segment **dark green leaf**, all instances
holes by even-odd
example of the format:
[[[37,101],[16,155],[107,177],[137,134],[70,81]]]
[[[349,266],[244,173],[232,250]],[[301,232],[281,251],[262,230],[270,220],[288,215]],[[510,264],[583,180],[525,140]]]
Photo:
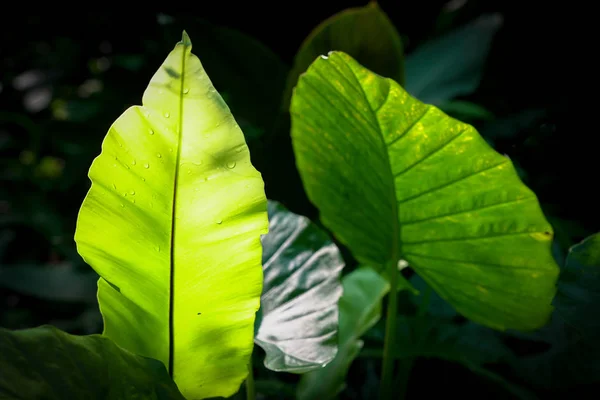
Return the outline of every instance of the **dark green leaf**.
[[[494,120],[494,114],[481,105],[466,101],[452,100],[440,104],[440,109],[451,116],[466,122],[476,120]]]
[[[301,373],[324,366],[333,359],[337,351],[338,308],[337,304],[342,292],[340,274],[344,264],[338,249],[331,241],[327,234],[305,217],[289,212],[280,204],[270,201],[268,205],[269,223],[269,233],[262,237],[264,282],[260,313],[262,320],[257,322],[258,332],[254,341],[266,351],[265,366],[271,370]]]
[[[164,365],[159,361],[135,355],[120,348],[109,339],[100,335],[80,336],[70,335],[51,326],[44,326],[15,332],[0,327],[0,398],[9,399],[36,400],[41,399],[48,400],[135,399],[169,400],[184,399],[169,376]]]
[[[600,346],[597,339],[600,335],[600,321],[598,317],[600,308],[600,232],[589,237],[579,244],[572,247],[568,255],[560,277],[558,292],[553,303],[556,309],[549,326],[534,334],[524,337],[530,339],[537,339],[548,343],[552,346],[547,352],[517,360],[514,365],[518,374],[540,386],[553,388],[600,382]]]
[[[23,294],[54,301],[79,302],[97,304],[96,296],[98,275],[92,270],[88,272],[81,272],[76,270],[72,263],[62,263],[54,265],[43,266],[35,265],[21,265],[5,267],[0,267],[0,286]]]
[[[482,76],[484,64],[488,55],[493,37],[502,24],[502,18],[500,14],[483,15],[474,21],[439,38],[426,43],[419,47],[412,53],[406,56],[406,90],[423,102],[438,105],[447,100],[472,93],[478,86]]]
[[[495,382],[517,398],[524,399],[531,399],[536,397],[524,389],[508,381],[501,376],[484,367],[486,364],[504,361],[511,359],[512,353],[502,342],[500,335],[492,330],[471,322],[460,325],[455,324],[444,318],[427,317],[400,317],[398,327],[397,349],[399,358],[415,358],[420,357],[441,359],[458,363],[471,370],[471,371]]]
[[[371,70],[383,76],[391,78],[402,84],[404,80],[404,66],[402,41],[394,26],[385,13],[376,2],[370,2],[366,6],[348,9],[336,14],[324,21],[312,31],[310,35],[305,39],[294,60],[294,65],[288,77],[283,102],[284,111],[288,111],[293,89],[296,85],[299,77],[318,56],[327,54],[331,51],[342,51],[350,55]]]
[[[420,276],[415,274],[410,280],[410,282],[416,290],[418,290],[421,294],[427,292],[425,291],[430,290],[428,303],[427,306],[427,314],[436,317],[452,318],[457,314],[455,309],[446,301],[442,298],[434,291],[430,287]],[[417,307],[420,303],[421,297],[412,296],[411,299]]]

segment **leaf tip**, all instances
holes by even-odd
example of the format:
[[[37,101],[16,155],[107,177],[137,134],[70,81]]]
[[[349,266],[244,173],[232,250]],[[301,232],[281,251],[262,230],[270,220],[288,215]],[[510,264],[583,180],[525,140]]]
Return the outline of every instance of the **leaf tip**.
[[[185,47],[191,47],[192,45],[191,41],[189,36],[185,30],[183,30],[182,35],[182,39],[180,43]]]

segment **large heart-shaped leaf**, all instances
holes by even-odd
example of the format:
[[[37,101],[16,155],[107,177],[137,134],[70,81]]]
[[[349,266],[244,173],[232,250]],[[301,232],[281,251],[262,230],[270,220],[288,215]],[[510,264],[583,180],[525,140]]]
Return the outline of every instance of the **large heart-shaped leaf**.
[[[406,57],[406,90],[421,101],[438,105],[455,97],[470,94],[477,88],[482,77],[484,65],[491,47],[492,40],[502,23],[502,17],[498,14],[484,15],[464,26],[422,45]]]
[[[247,367],[253,344],[253,325],[262,287],[261,249],[260,235],[266,233],[268,225],[263,181],[252,165],[244,137],[225,103],[213,87],[198,58],[191,53],[191,43],[186,33],[154,76],[143,96],[143,105],[130,108],[112,125],[102,145],[102,152],[94,161],[89,173],[92,186],[80,210],[75,237],[80,254],[100,275],[98,297],[105,324],[104,334],[121,346],[137,354],[158,359],[165,364],[186,398],[193,399],[234,394],[247,374]]]
[[[391,78],[402,84],[404,80],[404,70],[403,47],[401,39],[393,24],[385,13],[376,2],[370,2],[366,6],[348,9],[338,13],[329,18],[316,27],[304,41],[294,59],[294,65],[288,76],[283,102],[284,111],[288,111],[293,89],[297,83],[299,77],[317,57],[332,51],[342,51],[354,57],[361,63],[378,74]]]
[[[297,400],[326,399],[334,397],[344,388],[346,374],[352,362],[361,350],[363,343],[359,338],[381,318],[381,301],[390,289],[389,283],[372,269],[367,267],[362,267],[345,276],[342,281],[344,291],[339,303],[339,346],[337,354],[333,361],[323,368],[304,374],[297,389]]]
[[[558,271],[551,252],[552,228],[544,217],[534,193],[521,182],[510,160],[494,151],[471,126],[451,118],[435,107],[426,105],[413,98],[394,81],[377,76],[343,53],[334,51],[330,56],[317,59],[300,79],[292,101],[292,137],[297,164],[309,198],[319,208],[322,221],[352,252],[359,261],[372,266],[387,266],[386,270],[395,270],[398,260],[404,259],[445,299],[461,313],[474,320],[495,328],[534,329],[546,323],[550,313]]]
[[[126,350],[120,348],[111,340],[100,335],[80,336],[70,335],[51,326],[43,326],[38,328],[15,331],[11,331],[0,327],[0,398],[9,399],[35,400],[39,399],[54,400],[72,399],[77,400],[100,399],[184,399],[167,372],[164,365],[156,360],[135,355]]]
[[[334,358],[337,350],[338,308],[337,304],[342,292],[340,274],[344,264],[338,249],[331,241],[326,233],[320,229],[307,218],[287,211],[282,205],[271,201],[268,206],[269,218],[269,233],[262,238],[264,282],[260,314],[262,318],[254,341],[266,351],[265,366],[271,370],[301,373],[324,366]]]

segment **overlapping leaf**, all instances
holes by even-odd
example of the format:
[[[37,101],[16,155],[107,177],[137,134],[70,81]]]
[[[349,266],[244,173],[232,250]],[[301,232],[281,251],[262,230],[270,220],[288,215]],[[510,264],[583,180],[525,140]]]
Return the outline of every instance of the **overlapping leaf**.
[[[38,328],[15,331],[0,328],[0,398],[30,400],[45,399],[49,400],[128,399],[169,400],[184,399],[164,367],[159,361],[135,355],[118,347],[113,341],[100,335],[80,336],[70,335],[51,326],[44,326]]]
[[[546,323],[550,314],[558,271],[551,252],[552,228],[543,215],[536,197],[520,180],[510,160],[494,151],[471,126],[449,117],[433,106],[426,105],[412,97],[395,82],[372,73],[346,54],[334,51],[330,56],[317,59],[300,79],[292,101],[292,136],[297,165],[309,197],[319,209],[322,221],[352,252],[359,261],[371,266],[396,265],[401,258],[406,260],[429,285],[466,317],[495,328],[534,329]]]
[[[391,78],[402,84],[404,80],[404,70],[403,47],[401,39],[393,24],[385,13],[376,2],[370,2],[366,6],[347,9],[332,16],[315,28],[302,44],[294,59],[294,65],[288,76],[286,89],[284,94],[283,105],[284,110],[288,111],[293,89],[296,85],[299,77],[317,57],[332,51],[342,51],[354,57],[366,67],[383,76]]]
[[[265,365],[271,370],[301,373],[324,366],[331,361],[337,352],[338,312],[338,301],[342,293],[340,274],[344,264],[339,251],[326,234],[307,218],[290,212],[278,203],[269,201],[269,233],[262,238],[263,253],[264,287],[262,296],[260,314],[262,318],[254,341],[266,351]]]
[[[389,283],[371,268],[362,267],[345,276],[342,281],[344,292],[339,303],[340,322],[339,327],[339,348],[335,359],[329,364],[321,369],[307,373],[302,378],[297,389],[297,400],[327,399],[333,398],[344,388],[346,374],[353,360],[357,356],[363,345],[360,337],[380,319],[381,313],[381,301],[390,289]]]

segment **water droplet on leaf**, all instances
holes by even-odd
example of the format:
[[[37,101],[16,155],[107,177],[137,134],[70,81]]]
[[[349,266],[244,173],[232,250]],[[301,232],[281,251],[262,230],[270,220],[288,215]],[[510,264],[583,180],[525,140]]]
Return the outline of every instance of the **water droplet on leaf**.
[[[189,88],[184,88],[183,91],[184,94],[188,94],[189,92]]]
[[[133,165],[136,165],[136,160],[135,159],[131,161],[132,166]]]
[[[231,161],[227,163],[227,167],[230,169],[231,169],[235,168],[236,164],[236,162],[235,161]]]
[[[169,112],[165,112],[164,115],[165,118],[169,118],[170,117],[170,113]]]
[[[218,224],[222,224],[223,221],[221,219],[217,219],[219,220],[216,220],[217,225]]]
[[[160,158],[163,156],[159,153],[158,153],[155,155],[159,158]]]
[[[154,131],[151,129],[150,128],[149,133],[150,135],[154,135]]]
[[[148,169],[149,168],[149,164],[147,163],[145,163],[144,166],[145,169]]]
[[[135,191],[133,190],[131,190],[130,193],[131,195],[135,195]]]

